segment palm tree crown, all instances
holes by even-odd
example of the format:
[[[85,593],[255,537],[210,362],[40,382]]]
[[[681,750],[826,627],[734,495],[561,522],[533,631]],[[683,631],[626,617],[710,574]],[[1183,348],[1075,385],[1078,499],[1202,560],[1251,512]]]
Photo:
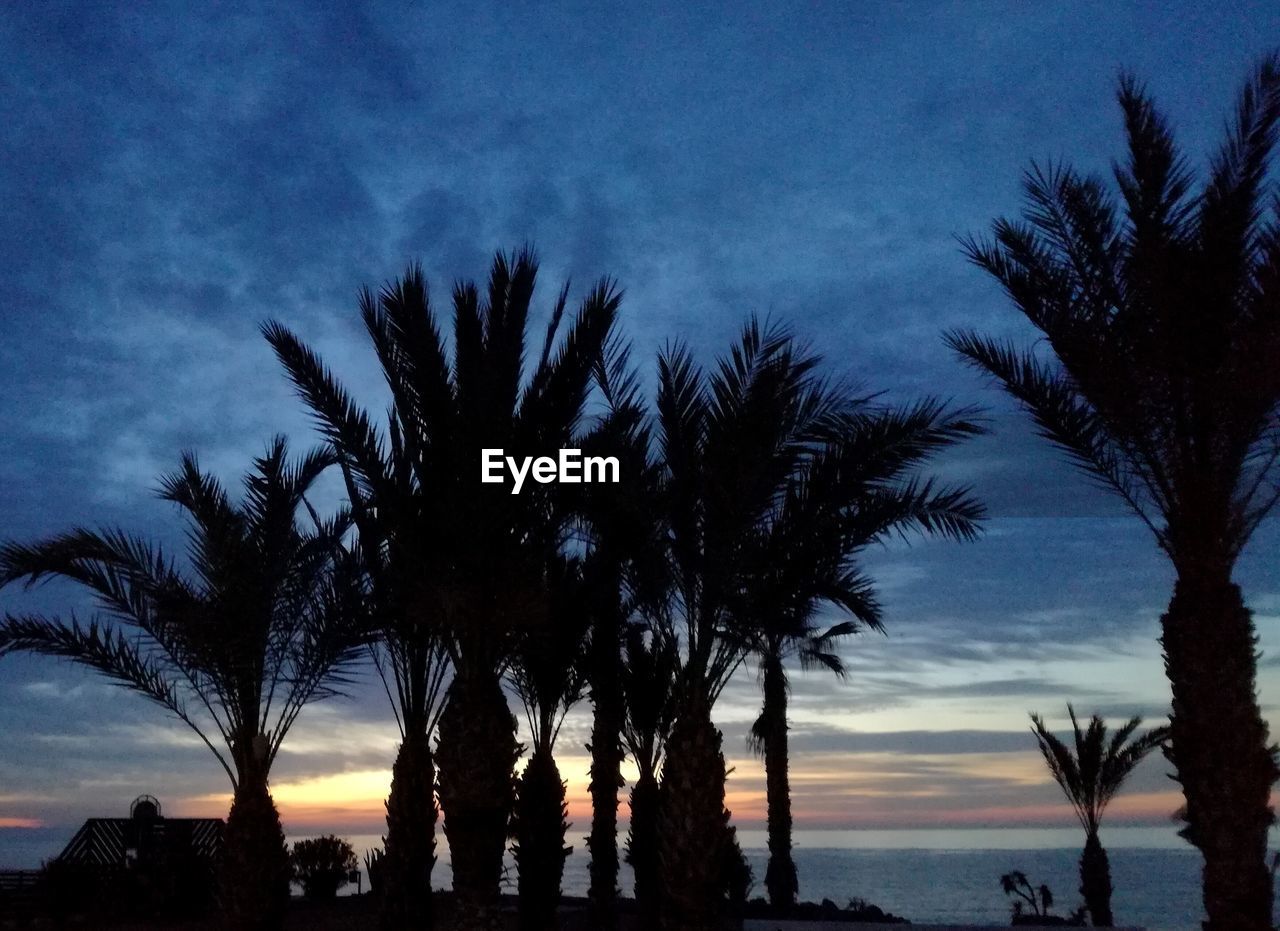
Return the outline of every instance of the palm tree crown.
[[[951,409],[931,398],[900,409],[876,404],[873,399],[851,398],[817,385],[814,391],[827,395],[811,403],[824,416],[795,430],[794,443],[805,442],[769,506],[750,534],[744,562],[744,580],[734,604],[735,625],[763,665],[798,658],[802,668],[823,668],[842,676],[845,669],[836,648],[839,640],[863,627],[883,631],[883,612],[871,579],[859,567],[858,558],[869,546],[895,535],[906,538],[911,531],[963,541],[975,540],[984,509],[967,488],[946,486],[916,477],[913,472],[924,462],[946,448],[983,432],[972,408]],[[814,623],[823,605],[833,605],[851,618],[824,628]],[[802,358],[806,366],[818,360]]]
[[[1280,120],[1280,58],[1265,60],[1241,97],[1234,125],[1202,191],[1192,194],[1192,175],[1154,103],[1131,77],[1122,79],[1119,96],[1128,136],[1129,159],[1114,169],[1119,203],[1104,182],[1061,165],[1033,168],[1025,179],[1025,221],[998,220],[992,242],[971,238],[964,243],[970,260],[993,275],[1052,349],[1057,364],[1015,346],[962,331],[948,334],[950,344],[979,367],[995,375],[1032,414],[1042,434],[1064,449],[1086,472],[1120,495],[1147,524],[1176,566],[1193,565],[1211,540],[1228,570],[1256,527],[1280,499],[1276,468],[1280,455],[1280,370],[1274,361],[1280,353],[1280,220],[1264,197],[1266,173]]]
[[[1142,722],[1140,717],[1132,718],[1108,737],[1108,727],[1098,714],[1093,715],[1083,731],[1070,703],[1068,709],[1073,730],[1074,746],[1069,747],[1049,731],[1040,715],[1032,713],[1033,731],[1050,772],[1070,802],[1082,826],[1088,834],[1097,834],[1105,810],[1134,769],[1147,755],[1168,739],[1168,727],[1159,727],[1135,738],[1134,734]]]
[[[525,376],[527,322],[537,274],[537,258],[527,249],[511,257],[495,256],[485,301],[472,283],[458,284],[453,293],[454,343],[451,359],[420,267],[414,266],[377,296],[364,293],[361,313],[394,400],[389,413],[389,448],[385,448],[373,423],[314,354],[284,326],[271,322],[262,329],[327,437],[340,452],[359,512],[381,515],[396,507],[406,508],[393,544],[411,551],[427,614],[437,618],[455,668],[504,669],[521,626],[546,613],[546,592],[542,577],[546,557],[563,542],[573,512],[562,504],[559,483],[528,483],[517,496],[504,484],[484,484],[479,481],[482,448],[501,448],[512,457],[547,455],[574,444],[592,376],[615,321],[621,295],[609,280],[602,280],[585,299],[578,314],[562,335],[568,287],[558,295],[534,369]]]
[[[216,478],[200,470],[194,455],[184,454],[180,469],[161,480],[161,496],[179,505],[190,519],[189,574],[181,571],[156,545],[118,530],[75,530],[33,545],[10,543],[0,547],[0,585],[26,578],[29,585],[53,575],[76,581],[91,590],[101,613],[86,624],[36,616],[6,616],[0,631],[0,654],[20,649],[67,658],[96,670],[164,707],[193,729],[218,759],[235,789],[245,778],[264,778],[290,728],[305,704],[332,695],[360,654],[364,636],[357,556],[342,544],[349,522],[346,512],[322,521],[306,501],[306,491],[334,458],[328,449],[318,449],[290,464],[284,439],[276,438],[245,479],[243,503],[234,505]],[[314,526],[304,529],[297,520],[297,511],[306,507]]]

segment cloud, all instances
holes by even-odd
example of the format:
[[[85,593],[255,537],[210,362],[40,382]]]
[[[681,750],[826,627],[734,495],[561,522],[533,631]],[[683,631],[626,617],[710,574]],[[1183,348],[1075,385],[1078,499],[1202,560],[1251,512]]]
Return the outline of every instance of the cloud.
[[[966,264],[953,239],[1018,209],[1018,175],[1032,156],[1065,155],[1105,172],[1122,139],[1111,91],[1120,63],[1149,76],[1193,152],[1205,152],[1246,58],[1280,27],[1275,11],[1225,11],[1216,19],[1137,9],[943,9],[750,10],[735,19],[692,8],[600,12],[554,5],[527,12],[390,3],[367,9],[325,3],[290,12],[234,3],[213,11],[170,2],[140,14],[127,4],[11,4],[0,10],[5,92],[0,98],[0,198],[8,211],[0,235],[0,535],[27,540],[82,523],[139,529],[181,551],[183,530],[172,507],[153,500],[154,479],[188,447],[231,486],[273,432],[290,433],[298,450],[315,439],[307,418],[255,327],[270,316],[298,329],[370,410],[382,411],[387,395],[355,313],[355,295],[421,258],[440,303],[456,277],[483,277],[492,251],[534,240],[545,258],[541,316],[560,282],[614,274],[626,290],[623,324],[651,387],[653,352],[676,337],[710,360],[753,311],[783,318],[827,356],[828,370],[900,400],[927,393],[989,408],[991,434],[942,456],[936,469],[946,480],[971,483],[993,515],[981,543],[893,542],[865,558],[885,602],[888,636],[855,636],[843,650],[850,677],[794,675],[792,711],[800,773],[845,739],[873,754],[1006,754],[1028,706],[1097,705],[1112,714],[1162,715],[1169,702],[1155,641],[1172,574],[1140,524],[1063,462],[1002,395],[956,361],[938,334],[960,324],[1025,341],[1032,336],[996,286]],[[0,776],[33,810],[0,809],[3,818],[65,819],[121,809],[138,790],[178,799],[219,796],[226,780],[206,750],[158,710],[82,674],[23,656],[0,662]],[[285,784],[387,770],[398,738],[384,696],[370,678],[347,701],[307,708],[278,765]],[[969,809],[998,821],[997,783],[961,787],[932,763],[910,776],[944,787],[918,818]],[[1275,521],[1242,557],[1239,578],[1261,617],[1276,614]],[[743,670],[717,710],[735,760],[760,701],[751,669]],[[56,583],[30,592],[0,591],[0,610],[87,611],[84,595]],[[590,724],[579,710],[561,736],[574,773]],[[797,811],[811,819],[844,803],[839,794],[807,794]],[[1280,683],[1269,660],[1260,679],[1264,705],[1275,706]],[[881,800],[858,810],[863,819],[910,817]]]

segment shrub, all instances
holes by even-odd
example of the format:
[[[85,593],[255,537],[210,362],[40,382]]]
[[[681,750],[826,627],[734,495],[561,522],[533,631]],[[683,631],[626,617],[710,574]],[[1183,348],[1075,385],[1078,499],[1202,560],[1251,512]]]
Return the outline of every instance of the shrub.
[[[385,852],[382,847],[368,849],[364,855],[365,871],[369,886],[370,893],[374,895],[380,894],[382,890],[382,885],[381,881],[383,872]]]
[[[1013,871],[1000,877],[1002,890],[1012,899],[1011,922],[1012,926],[1085,926],[1085,907],[1080,907],[1065,918],[1049,914],[1054,902],[1053,894],[1047,885],[1033,886],[1022,871]]]
[[[323,900],[334,898],[341,887],[347,884],[349,873],[358,869],[358,862],[353,848],[348,842],[333,835],[326,835],[321,837],[295,842],[290,857],[294,880],[301,883],[306,899]]]

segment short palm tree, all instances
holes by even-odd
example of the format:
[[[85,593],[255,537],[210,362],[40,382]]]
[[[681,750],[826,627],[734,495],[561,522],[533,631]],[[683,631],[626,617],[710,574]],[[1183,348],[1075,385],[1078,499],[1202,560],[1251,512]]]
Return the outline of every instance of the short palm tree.
[[[675,643],[663,634],[663,626],[632,623],[626,633],[621,683],[625,701],[624,742],[638,770],[638,778],[630,793],[630,814],[626,856],[634,875],[634,895],[643,923],[653,925],[658,918],[660,882],[659,869],[658,818],[661,766],[674,712],[674,691],[681,662]]]
[[[773,906],[786,909],[796,902],[798,879],[791,851],[791,819],[787,738],[788,660],[797,660],[802,669],[821,668],[843,677],[845,667],[836,649],[840,639],[863,627],[882,631],[882,611],[871,579],[860,571],[856,560],[867,547],[893,534],[923,533],[961,540],[974,539],[983,509],[965,488],[941,486],[914,476],[920,465],[938,452],[981,431],[969,409],[951,410],[931,399],[903,408],[883,408],[824,387],[815,389],[809,424],[800,425],[812,438],[811,447],[796,459],[779,493],[753,535],[735,620],[759,666],[764,703],[748,741],[765,759],[770,856],[765,881]],[[834,607],[852,618],[824,628],[815,621],[823,606]],[[791,363],[809,367],[818,360],[802,356]]]
[[[417,610],[441,631],[453,672],[440,722],[436,758],[445,831],[450,846],[458,928],[487,929],[500,923],[500,883],[508,823],[514,799],[514,767],[521,752],[502,680],[522,631],[550,622],[545,567],[564,542],[573,513],[561,503],[561,484],[530,482],[516,495],[507,484],[481,482],[482,449],[499,448],[513,458],[552,456],[577,444],[579,423],[597,365],[616,319],[620,295],[607,279],[592,290],[562,336],[568,289],[556,301],[535,366],[525,372],[527,322],[537,275],[537,260],[528,249],[514,256],[495,256],[485,299],[472,283],[458,284],[453,291],[453,352],[449,354],[420,268],[383,290],[384,325],[369,328],[391,395],[390,456],[411,462],[417,488],[412,514]],[[283,328],[268,331],[276,351],[333,444],[351,465],[370,508],[379,512],[403,502],[401,493],[380,487],[366,450],[377,445],[368,421],[336,387],[320,361]]]
[[[1152,751],[1168,739],[1168,728],[1160,727],[1135,738],[1134,734],[1141,725],[1141,718],[1134,717],[1108,737],[1108,730],[1101,717],[1094,714],[1083,732],[1070,703],[1068,710],[1073,730],[1074,748],[1069,747],[1050,732],[1039,714],[1031,714],[1032,729],[1050,772],[1065,794],[1086,833],[1086,842],[1079,864],[1082,894],[1094,927],[1113,927],[1109,861],[1098,834],[1104,811],[1137,765]]]
[[[180,505],[190,521],[189,574],[183,572],[153,544],[122,532],[78,529],[31,546],[11,543],[0,548],[0,584],[58,576],[80,583],[93,593],[102,613],[86,624],[34,616],[6,616],[0,628],[0,653],[23,650],[71,659],[154,701],[192,728],[223,766],[235,793],[224,835],[222,905],[232,928],[278,928],[289,896],[290,867],[281,824],[267,785],[270,769],[291,726],[307,703],[332,695],[363,650],[364,625],[359,556],[342,545],[349,521],[345,513],[325,522],[316,517],[304,495],[333,458],[329,449],[317,450],[290,464],[284,439],[276,439],[246,477],[242,503],[233,504],[219,482],[185,454],[179,470],[162,478],[161,496]],[[315,526],[305,529],[296,518],[305,506]]]
[[[567,712],[583,697],[589,624],[580,558],[557,556],[548,567],[548,587],[551,594],[550,625],[525,632],[514,652],[509,675],[524,708],[532,752],[517,783],[515,807],[511,823],[512,851],[518,871],[520,927],[532,931],[553,927],[560,902],[564,863],[572,848],[565,846],[568,813],[564,782],[554,758],[555,744]]]
[[[1171,738],[1167,750],[1186,798],[1184,835],[1204,856],[1204,901],[1209,931],[1261,931],[1271,928],[1271,879],[1266,867],[1271,788],[1280,773],[1256,696],[1256,644],[1253,620],[1232,577],[1234,564],[1256,528],[1280,499],[1280,365],[1280,227],[1266,181],[1280,118],[1280,57],[1264,60],[1240,97],[1235,121],[1199,192],[1165,121],[1141,87],[1127,77],[1118,90],[1128,136],[1129,160],[1115,168],[1119,202],[1104,182],[1059,166],[1028,173],[1024,222],[997,221],[993,241],[969,240],[968,256],[1001,283],[1015,304],[1042,335],[1043,354],[965,332],[948,334],[952,347],[995,378],[1033,415],[1039,430],[1140,516],[1174,566],[1176,581],[1160,637],[1172,692]]]

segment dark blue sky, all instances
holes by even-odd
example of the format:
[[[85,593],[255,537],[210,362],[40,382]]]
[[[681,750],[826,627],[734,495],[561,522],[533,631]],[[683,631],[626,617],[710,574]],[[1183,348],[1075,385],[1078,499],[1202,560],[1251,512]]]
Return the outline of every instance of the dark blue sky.
[[[947,353],[938,334],[951,325],[1025,335],[1003,295],[962,259],[955,239],[1019,208],[1019,175],[1032,158],[1068,158],[1083,169],[1105,172],[1123,143],[1112,92],[1121,66],[1147,80],[1197,167],[1210,155],[1246,68],[1280,38],[1280,8],[1273,4],[972,3],[713,8],[560,4],[527,13],[422,4],[307,4],[265,17],[257,5],[15,4],[0,10],[0,437],[0,537],[26,539],[79,523],[118,524],[177,540],[177,514],[149,497],[155,479],[187,446],[230,481],[275,431],[308,441],[308,424],[256,327],[276,317],[298,329],[372,408],[385,398],[355,313],[355,295],[420,259],[441,297],[455,277],[483,277],[493,250],[535,242],[543,259],[543,311],[566,275],[580,287],[607,273],[625,287],[624,328],[644,360],[676,336],[710,359],[751,312],[784,319],[825,353],[831,371],[903,400],[928,392],[991,408],[994,435],[948,457],[943,471],[974,484],[995,517],[980,544],[895,546],[872,559],[884,587],[890,636],[850,643],[851,680],[797,679],[796,701],[797,817],[815,822],[837,809],[848,823],[915,824],[920,815],[1004,824],[1040,820],[1056,797],[1027,750],[1026,709],[1060,710],[1068,698],[1110,714],[1161,714],[1168,701],[1154,637],[1171,578],[1142,527],[1055,460],[992,389]],[[206,752],[143,703],[55,662],[12,657],[0,664],[0,817],[66,824],[150,790],[194,811],[227,791]],[[395,744],[392,721],[373,686],[359,700],[315,710],[275,776],[284,796],[308,776],[339,778],[283,806],[324,826],[367,825]],[[1265,526],[1239,569],[1268,647],[1280,607],[1275,522]],[[721,708],[741,811],[755,812],[762,786],[740,738],[754,711],[753,679],[746,675]],[[58,607],[74,600],[56,590],[0,593],[0,608]],[[567,777],[580,790],[581,721],[564,735]],[[1265,665],[1260,684],[1269,715],[1280,702],[1280,675]],[[1167,792],[1156,762],[1137,791]],[[1162,819],[1163,795],[1132,816]]]

